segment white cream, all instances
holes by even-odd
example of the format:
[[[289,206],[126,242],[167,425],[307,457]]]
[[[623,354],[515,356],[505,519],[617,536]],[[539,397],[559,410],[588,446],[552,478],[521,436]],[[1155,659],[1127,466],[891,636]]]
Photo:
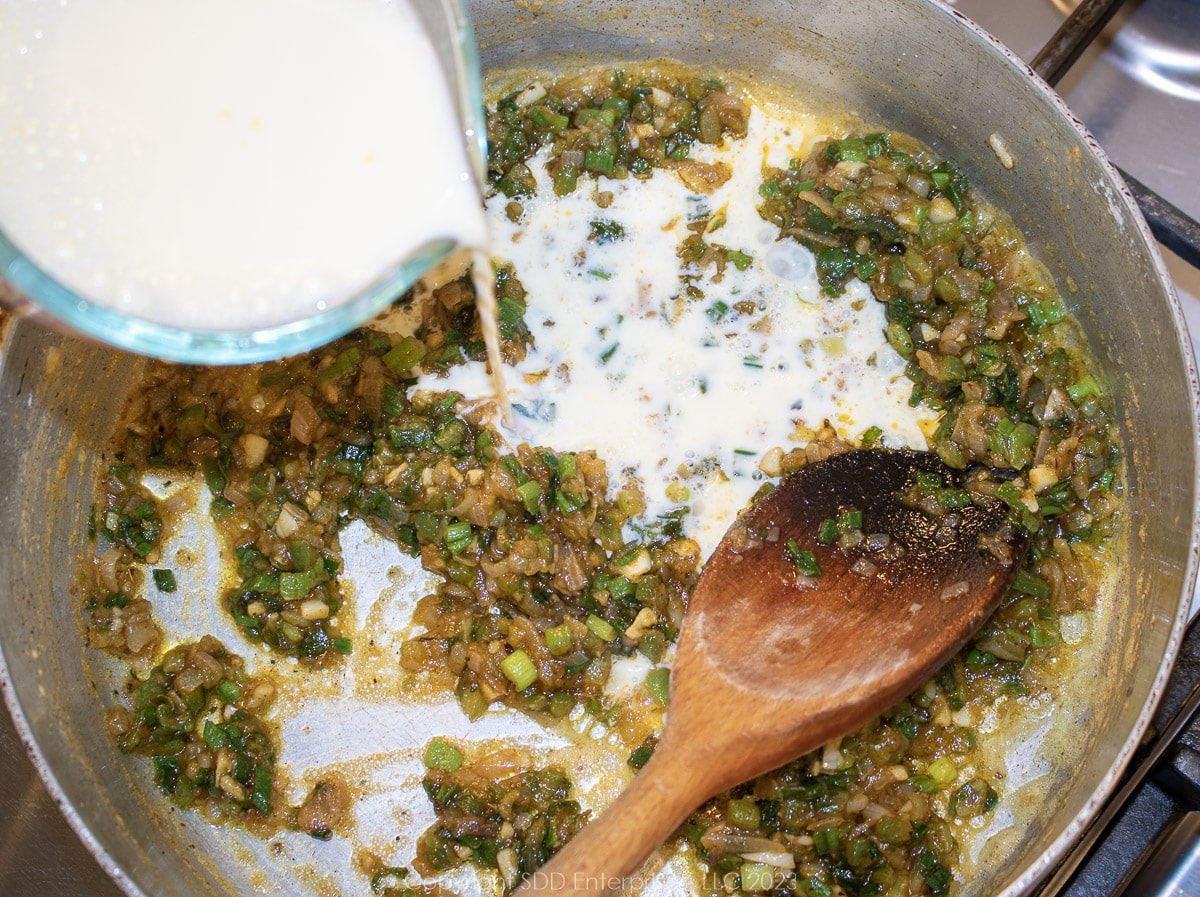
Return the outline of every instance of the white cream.
[[[660,170],[647,180],[583,182],[572,197],[556,198],[541,155],[529,164],[540,187],[517,223],[507,220],[505,196],[494,197],[487,206],[497,254],[511,261],[528,292],[526,318],[536,345],[507,380],[516,419],[506,438],[567,451],[592,449],[609,462],[610,476],[632,475],[643,485],[651,518],[684,503],[693,509],[684,526],[709,551],[761,483],[760,461],[769,447],[796,448],[798,425],[816,429],[827,419],[843,437],[856,438],[871,426],[881,427],[887,444],[925,447],[920,422],[933,416],[908,406],[911,384],[903,375],[904,363],[886,342],[884,310],[856,280],[840,298],[825,297],[817,281],[812,254],[792,240],[775,241],[776,230],[760,218],[755,205],[764,157],[778,162],[799,154],[813,134],[807,119],[780,121],[755,108],[747,137],[721,148],[695,147],[696,160],[728,162],[734,176],[710,196],[693,195],[676,175]],[[695,302],[682,298],[685,270],[676,254],[690,220],[703,213],[726,220],[705,239],[754,257],[746,272],[728,265],[719,284],[712,281],[713,268],[697,282],[705,297]],[[458,390],[470,399],[487,399],[490,388],[481,364],[452,369],[449,379],[425,378],[419,387]],[[593,220],[619,223],[625,238],[606,243],[590,238]],[[612,205],[601,210],[592,198],[595,189],[613,192]],[[740,316],[732,306],[749,300],[757,308]],[[718,301],[731,309],[718,316]]]
[[[205,330],[257,328],[305,319],[345,301],[391,270],[399,260],[432,238],[448,238],[467,246],[486,246],[486,229],[458,118],[437,59],[408,0],[172,0],[0,0],[0,229],[44,270],[94,302],[166,325]]]

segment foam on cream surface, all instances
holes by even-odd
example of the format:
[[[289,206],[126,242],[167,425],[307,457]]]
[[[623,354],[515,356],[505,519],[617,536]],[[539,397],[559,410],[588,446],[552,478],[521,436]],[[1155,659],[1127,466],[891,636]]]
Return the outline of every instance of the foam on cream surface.
[[[449,238],[469,246],[486,246],[486,231],[455,108],[430,45],[408,0],[213,0],[195,4],[154,0],[0,0],[0,227],[34,262],[76,292],[102,305],[169,326],[240,331],[300,320],[338,305],[392,270],[397,261],[432,238]]]
[[[756,203],[764,160],[783,165],[819,133],[808,119],[784,120],[754,108],[747,138],[718,147],[694,146],[693,159],[728,163],[733,176],[711,195],[696,195],[672,172],[660,170],[647,180],[601,180],[599,189],[613,192],[611,205],[601,210],[586,179],[570,197],[555,197],[542,153],[529,164],[539,186],[536,196],[523,199],[524,213],[515,224],[505,214],[506,196],[493,197],[486,208],[497,254],[511,262],[528,293],[525,319],[536,343],[524,361],[508,373],[509,396],[517,413],[506,438],[563,451],[592,449],[608,462],[610,477],[620,482],[627,473],[641,482],[651,518],[686,503],[693,510],[684,527],[710,552],[736,514],[761,485],[760,461],[769,448],[799,446],[797,427],[819,428],[825,420],[850,439],[877,425],[888,445],[926,446],[919,422],[933,416],[908,406],[912,383],[903,376],[904,362],[886,342],[884,310],[862,282],[852,281],[842,297],[827,297],[818,283],[812,253],[790,239],[776,240],[777,230],[758,215]],[[753,257],[744,272],[730,264],[717,283],[713,267],[696,281],[704,298],[686,299],[684,276],[697,274],[676,255],[691,222],[706,215],[725,224],[710,228],[705,240]],[[460,392],[469,399],[486,398],[489,387],[482,364],[453,368],[448,379],[426,377],[419,387]],[[624,236],[606,241],[593,233],[597,220],[618,225]]]

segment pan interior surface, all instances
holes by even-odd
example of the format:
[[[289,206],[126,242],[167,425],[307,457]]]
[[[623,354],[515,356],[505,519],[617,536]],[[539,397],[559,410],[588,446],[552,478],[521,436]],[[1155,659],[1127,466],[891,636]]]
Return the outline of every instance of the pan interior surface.
[[[1106,608],[1091,620],[1090,646],[1077,660],[1076,682],[1108,682],[1107,690],[1081,686],[1033,717],[1004,762],[1014,787],[990,829],[978,834],[968,894],[1020,894],[1047,868],[1106,796],[1146,723],[1178,644],[1194,573],[1196,371],[1165,273],[1134,208],[1091,143],[1050,95],[1003,51],[943,7],[919,1],[766,3],[720,8],[697,0],[630,5],[598,2],[533,5],[486,0],[471,5],[485,70],[491,73],[667,58],[736,76],[772,100],[794,96],[856,111],[866,122],[911,133],[958,162],[982,195],[1012,216],[1063,292],[1108,376],[1125,445],[1125,536],[1115,544]],[[102,717],[119,673],[83,650],[72,580],[75,559],[85,548],[92,493],[118,415],[141,361],[20,325],[9,328],[0,371],[0,511],[9,522],[0,551],[0,599],[7,610],[0,631],[6,697],[42,773],[78,832],[128,894],[188,897],[234,893],[359,893],[363,883],[339,881],[337,871],[352,868],[351,846],[287,834],[268,842],[215,828],[194,814],[176,812],[156,793],[149,778],[105,737]],[[420,778],[420,749],[434,733],[488,740],[506,735],[533,740],[548,754],[576,752],[574,746],[545,736],[514,714],[500,714],[470,731],[452,703],[389,713],[378,703],[343,707],[356,721],[343,732],[324,729],[318,711],[293,720],[284,738],[296,766],[319,761],[318,742],[336,740],[338,754],[362,763],[363,780],[371,779],[368,760],[385,756],[394,784],[375,783],[362,812],[378,829],[419,833],[430,820],[423,807],[403,806]],[[399,620],[421,586],[421,574],[366,537],[347,562],[362,565],[354,596],[359,613]],[[250,657],[217,613],[183,607],[166,625],[175,633],[211,630]],[[195,548],[198,592],[210,536],[199,530],[184,535]],[[476,885],[466,878],[449,883],[469,894]],[[337,703],[330,694],[314,702],[327,711]],[[1013,167],[996,155],[997,134]]]

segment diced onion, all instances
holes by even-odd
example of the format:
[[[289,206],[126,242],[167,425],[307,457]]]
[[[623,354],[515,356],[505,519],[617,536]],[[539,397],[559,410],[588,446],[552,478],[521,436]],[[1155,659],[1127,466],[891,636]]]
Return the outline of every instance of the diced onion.
[[[308,519],[308,514],[304,509],[293,503],[289,502],[283,505],[275,524],[275,532],[281,538],[287,539],[296,532]]]
[[[823,751],[821,764],[824,772],[836,772],[848,766],[845,756],[840,750],[841,738],[825,745]]]
[[[781,849],[770,853],[766,851],[741,854],[743,858],[747,862],[760,863],[783,869],[791,870],[795,868],[795,860],[792,853]]]
[[[516,881],[519,868],[516,852],[511,848],[504,848],[496,854],[497,866],[505,885],[506,890],[510,889]]]
[[[886,533],[872,533],[866,537],[865,546],[867,551],[874,552],[882,550],[888,547],[891,542],[891,536]]]
[[[945,587],[942,591],[940,596],[943,601],[951,600],[962,596],[970,592],[969,584],[965,580],[960,580]]]
[[[868,578],[874,576],[878,569],[876,564],[865,557],[858,557],[850,568],[851,572],[861,577]]]
[[[707,830],[701,838],[701,845],[707,850],[719,853],[745,855],[754,853],[763,854],[777,854],[785,849],[777,842],[765,837],[750,835],[730,826],[722,824]]]
[[[1003,137],[998,133],[994,133],[989,136],[988,141],[989,145],[1000,162],[1003,167],[1008,170],[1012,170],[1015,166],[1016,162],[1007,145]]]
[[[270,445],[269,440],[259,434],[251,433],[245,433],[238,437],[243,456],[243,463],[248,468],[257,468],[263,463]]]
[[[519,94],[514,101],[515,105],[521,108],[527,107],[538,101],[547,95],[547,89],[542,83],[534,83]]]
[[[632,560],[619,568],[620,573],[631,581],[636,582],[643,575],[649,572],[653,567],[653,562],[649,552],[644,550],[638,552]]]
[[[330,614],[329,606],[322,599],[316,598],[310,598],[303,601],[299,606],[300,614],[307,620],[312,621],[329,618]]]

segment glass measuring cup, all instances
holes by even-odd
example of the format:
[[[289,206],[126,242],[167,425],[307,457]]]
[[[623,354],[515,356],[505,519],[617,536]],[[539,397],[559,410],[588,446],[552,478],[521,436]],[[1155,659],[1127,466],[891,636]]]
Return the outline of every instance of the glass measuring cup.
[[[169,360],[193,363],[246,363],[291,355],[324,344],[376,315],[416,282],[428,270],[458,248],[452,239],[436,235],[384,268],[360,289],[331,297],[325,308],[299,318],[240,326],[173,324],[118,309],[116,303],[73,287],[53,274],[53,265],[41,266],[9,234],[0,220],[0,305],[17,314],[124,349]],[[461,140],[476,188],[483,183],[486,142],[476,45],[470,21],[463,0],[406,0],[420,21],[440,67],[461,127]],[[395,197],[396,214],[421,214],[421,209],[405,209],[405,196]],[[378,110],[380,115],[400,115],[399,108]]]

